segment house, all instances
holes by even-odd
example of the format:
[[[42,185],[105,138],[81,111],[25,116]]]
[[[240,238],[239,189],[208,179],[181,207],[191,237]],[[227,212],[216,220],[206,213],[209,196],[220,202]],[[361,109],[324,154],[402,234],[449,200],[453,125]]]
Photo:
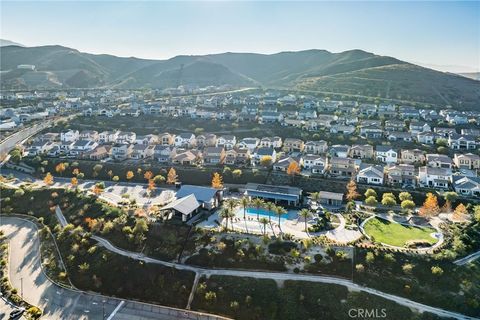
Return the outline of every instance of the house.
[[[354,133],[355,131],[355,126],[351,125],[345,125],[335,124],[337,125],[332,125],[330,128],[330,133],[343,134],[349,135]]]
[[[464,196],[467,196],[480,197],[480,178],[478,177],[460,176],[455,175],[452,182],[453,188],[457,194]]]
[[[426,156],[426,160],[427,166],[437,168],[452,168],[452,160],[449,156],[440,154],[427,154]]]
[[[60,155],[62,151],[59,145],[55,145],[45,154],[50,157],[56,157]]]
[[[111,150],[112,157],[114,160],[118,160],[120,161],[125,160],[129,158],[133,151],[133,144],[119,143],[115,143],[112,147],[112,152]]]
[[[412,134],[416,134],[422,132],[430,132],[431,130],[431,128],[429,124],[425,122],[419,121],[411,121],[409,126],[409,130]]]
[[[182,150],[177,149],[175,154],[171,156],[171,161],[173,164],[186,165],[194,165],[200,161],[201,159],[201,154],[196,150],[190,150],[180,149]]]
[[[169,162],[171,158],[175,155],[176,155],[176,149],[174,146],[166,145],[155,145],[154,148],[154,153],[153,155],[154,159],[158,161],[158,162],[165,163]]]
[[[111,149],[111,147],[109,146],[100,145],[91,151],[86,153],[86,157],[90,159],[90,160],[94,160],[98,161],[109,157]]]
[[[258,198],[263,199],[277,203],[284,203],[287,205],[292,205],[296,206],[301,203],[302,197],[302,190],[298,188],[289,186],[277,185],[269,185],[253,183],[247,183],[245,187],[245,194],[249,199]]]
[[[52,142],[48,141],[36,141],[31,144],[27,150],[27,155],[30,156],[34,156],[46,153],[54,147],[56,145]]]
[[[327,167],[327,158],[323,156],[320,156],[312,154],[308,154],[304,156],[303,157],[303,165],[304,169],[311,170],[315,167],[315,172],[312,173],[324,173],[324,172]]]
[[[337,193],[324,191],[320,191],[319,194],[319,200],[320,204],[328,206],[340,207],[343,203],[343,193]]]
[[[362,165],[359,170],[356,177],[356,181],[359,183],[371,184],[376,185],[382,185],[384,181],[384,173],[383,169],[385,169],[381,166],[367,165]]]
[[[224,164],[229,165],[233,165],[237,163],[237,152],[235,149],[231,149],[226,151],[225,152]],[[248,152],[248,148],[243,150],[247,150]]]
[[[335,177],[351,177],[355,174],[356,170],[355,162],[353,159],[347,158],[332,157],[329,162],[329,174]]]
[[[119,133],[121,133],[118,131],[104,131],[99,134],[99,142],[102,143],[113,143],[117,141]]]
[[[265,137],[260,140],[260,147],[269,147],[277,149],[282,147],[282,138],[277,136],[273,137]]]
[[[135,159],[147,159],[153,157],[155,149],[155,145],[135,144],[133,148],[130,158]]]
[[[389,142],[390,141],[400,141],[409,142],[413,141],[413,138],[412,133],[408,132],[390,132],[388,133],[387,133]]]
[[[419,110],[412,106],[399,106],[398,109],[398,113],[401,119],[418,119],[419,117]]]
[[[237,147],[240,149],[247,149],[252,152],[253,151],[256,149],[260,142],[261,141],[257,138],[243,138],[237,145]]]
[[[417,185],[416,184],[416,170],[414,166],[410,164],[400,164],[392,166],[386,168],[386,172],[387,182],[390,185],[413,186]]]
[[[394,131],[404,131],[405,129],[405,122],[401,120],[387,120],[386,122],[385,120],[384,130],[389,132]]]
[[[432,132],[419,132],[418,134],[417,132],[416,138],[419,143],[430,144],[432,145],[435,144],[436,140],[440,138],[441,137],[438,133]]]
[[[240,149],[236,150],[236,160],[235,158],[236,164],[243,165],[248,164],[250,163],[251,155],[250,151],[247,149]],[[227,154],[228,156],[228,152],[227,150]],[[275,159],[274,157],[273,159]]]
[[[201,205],[197,200],[194,194],[191,194],[184,197],[178,198],[168,204],[160,209],[160,212],[167,212],[164,216],[173,216],[175,215],[181,217],[182,221],[185,222],[191,218],[198,212]]]
[[[361,126],[360,129],[360,135],[365,138],[379,139],[380,138],[383,136],[383,132],[382,128],[376,125],[368,125],[366,126]]]
[[[434,132],[438,134],[444,138],[448,138],[451,134],[455,134],[457,133],[455,128],[445,127],[435,127],[434,130]]]
[[[207,134],[197,136],[196,141],[198,147],[201,148],[208,147],[212,147],[216,145],[217,141],[217,137],[216,135],[211,133],[207,133]]]
[[[306,123],[304,120],[292,119],[286,118],[288,119],[284,119],[282,123],[282,126],[290,127],[303,128],[305,127]]]
[[[466,169],[473,170],[480,169],[480,156],[475,154],[469,153],[465,154],[455,154],[454,157],[453,161],[456,167],[460,169]]]
[[[270,157],[272,159],[272,163],[275,163],[277,154],[274,148],[270,147],[260,147],[256,149],[253,154],[253,159],[255,164],[259,164],[262,158],[266,157]]]
[[[369,145],[370,144],[367,144],[363,145],[354,145],[350,148],[349,153],[349,157],[356,159],[371,159],[374,157],[374,153],[373,146]]]
[[[152,145],[158,143],[158,136],[152,134],[148,134],[148,135],[141,136],[137,136],[135,142],[137,144],[148,145]]]
[[[445,118],[445,120],[449,123],[453,125],[466,124],[468,123],[468,118],[466,115],[459,113],[449,113]]]
[[[286,152],[303,152],[304,148],[304,143],[302,140],[294,138],[287,138],[284,140],[283,149]]]
[[[224,135],[219,137],[218,138],[216,144],[217,147],[223,147],[227,150],[233,149],[237,142],[237,140],[235,136],[233,135]]]
[[[397,151],[390,146],[384,145],[377,145],[375,149],[375,156],[377,160],[386,163],[397,163],[398,159],[398,155]]]
[[[176,135],[174,139],[174,144],[176,147],[185,148],[190,148],[196,145],[195,135],[192,133],[181,133],[177,135]]]
[[[69,156],[79,156],[84,153],[90,151],[94,150],[98,145],[98,143],[92,140],[79,140],[75,142],[74,143],[72,147],[68,152]]]
[[[407,164],[411,164],[418,163],[423,164],[426,160],[425,153],[423,150],[417,149],[402,149],[401,152],[401,162]]]
[[[361,104],[358,109],[360,114],[369,117],[367,116],[372,116],[376,114],[377,112],[377,105],[373,104]]]
[[[60,134],[60,141],[63,142],[74,142],[78,140],[79,138],[79,131],[77,130],[70,130],[66,131],[62,131]]]
[[[116,140],[116,143],[125,144],[131,144],[135,143],[136,139],[136,133],[134,132],[120,132]]]
[[[312,109],[308,109],[304,108],[305,109],[301,109],[298,113],[298,119],[304,120],[313,119],[317,118],[317,113],[316,111]]]
[[[464,135],[453,133],[448,137],[448,145],[451,149],[456,150],[471,150],[476,149],[476,144],[475,137],[467,135]]]
[[[206,147],[203,152],[203,156],[204,162],[205,164],[220,165],[224,163],[225,159],[225,149],[222,147]]]
[[[436,188],[440,189],[447,190],[449,186],[449,184],[452,180],[452,174],[451,169],[447,168],[423,166],[425,167],[419,167],[418,176],[418,182],[420,186],[425,187]]]
[[[269,123],[282,122],[284,118],[282,113],[281,113],[274,111],[262,111],[260,114],[260,122],[266,124],[264,123]]]
[[[303,159],[301,158],[288,156],[280,159],[276,162],[275,162],[273,166],[273,170],[278,171],[287,172],[288,167],[292,164],[290,163],[296,163],[299,168],[301,168],[303,163]]]
[[[347,158],[349,154],[350,148],[350,146],[346,145],[334,145],[330,148],[329,153],[332,157]]]
[[[92,130],[84,130],[80,132],[79,137],[80,140],[86,140],[99,141],[99,135],[98,131]]]
[[[166,132],[164,133],[163,133],[158,136],[159,142],[160,144],[165,146],[168,145],[174,145],[175,141],[175,135],[167,132]]]
[[[219,190],[214,188],[192,185],[182,185],[180,189],[177,191],[176,196],[177,199],[183,198],[192,195],[194,195],[196,199],[200,204],[202,208],[208,210],[212,210],[216,208],[220,205],[223,200],[223,190]]]
[[[328,146],[327,142],[323,140],[319,140],[321,141],[307,141],[304,146],[304,152],[308,153],[309,154],[323,154],[327,152]]]

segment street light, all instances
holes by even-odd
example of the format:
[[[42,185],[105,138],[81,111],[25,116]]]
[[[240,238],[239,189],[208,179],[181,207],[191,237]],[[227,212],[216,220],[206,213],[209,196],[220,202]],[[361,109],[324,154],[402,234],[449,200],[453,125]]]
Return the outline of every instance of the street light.
[[[106,300],[104,298],[102,301],[102,319],[105,320],[105,304]]]

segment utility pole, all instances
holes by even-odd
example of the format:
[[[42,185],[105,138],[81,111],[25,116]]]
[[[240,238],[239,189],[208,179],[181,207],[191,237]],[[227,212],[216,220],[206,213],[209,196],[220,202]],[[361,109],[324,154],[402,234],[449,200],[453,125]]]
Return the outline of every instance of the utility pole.
[[[21,284],[21,296],[23,300],[23,277],[20,278]]]
[[[105,304],[106,300],[104,298],[102,301],[102,319],[105,320]]]

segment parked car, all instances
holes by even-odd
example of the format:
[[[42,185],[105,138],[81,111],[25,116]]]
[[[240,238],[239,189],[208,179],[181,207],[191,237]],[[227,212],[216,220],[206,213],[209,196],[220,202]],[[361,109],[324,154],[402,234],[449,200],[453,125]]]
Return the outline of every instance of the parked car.
[[[10,319],[18,319],[22,316],[25,311],[25,309],[23,308],[19,308],[14,310],[10,313],[9,318]]]

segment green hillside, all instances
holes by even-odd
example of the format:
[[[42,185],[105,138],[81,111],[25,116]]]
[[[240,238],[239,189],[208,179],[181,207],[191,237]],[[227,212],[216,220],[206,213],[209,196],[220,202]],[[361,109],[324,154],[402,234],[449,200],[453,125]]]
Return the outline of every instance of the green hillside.
[[[296,52],[282,52],[274,54],[234,53],[226,53],[201,56],[179,56],[166,60],[150,60],[83,53],[73,49],[60,46],[24,47],[9,45],[0,48],[1,59],[0,68],[2,76],[1,89],[78,88],[108,87],[113,88],[164,88],[185,85],[205,86],[226,84],[239,87],[256,86],[299,89],[315,92],[327,92],[412,101],[441,105],[450,105],[467,109],[477,108],[480,100],[480,87],[478,81],[454,74],[439,72],[401,61],[392,57],[382,56],[360,50],[353,50],[337,53],[333,53],[323,50],[308,50]],[[17,70],[19,64],[31,64],[37,66],[35,71]]]

